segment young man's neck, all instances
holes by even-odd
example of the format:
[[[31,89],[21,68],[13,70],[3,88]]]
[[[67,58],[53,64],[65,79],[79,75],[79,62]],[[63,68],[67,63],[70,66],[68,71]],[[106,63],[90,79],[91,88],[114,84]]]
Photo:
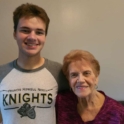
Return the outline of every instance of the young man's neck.
[[[45,59],[41,57],[33,57],[23,58],[23,59],[19,57],[17,60],[17,65],[22,68],[25,69],[30,70],[38,68],[44,64]]]

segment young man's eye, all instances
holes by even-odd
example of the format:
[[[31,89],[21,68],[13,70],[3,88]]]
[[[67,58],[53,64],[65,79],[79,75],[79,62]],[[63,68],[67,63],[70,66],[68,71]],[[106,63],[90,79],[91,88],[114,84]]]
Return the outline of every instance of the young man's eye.
[[[46,33],[42,31],[37,31],[36,34],[39,35],[44,35]]]
[[[21,29],[23,30],[20,30],[20,32],[27,33],[25,34],[30,33],[30,31],[25,29]]]

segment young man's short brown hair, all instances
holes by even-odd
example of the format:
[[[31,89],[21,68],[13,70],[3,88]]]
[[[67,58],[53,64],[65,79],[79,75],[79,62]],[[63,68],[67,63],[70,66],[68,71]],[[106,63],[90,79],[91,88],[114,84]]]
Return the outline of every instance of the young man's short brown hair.
[[[23,4],[17,7],[13,13],[13,17],[14,27],[14,33],[16,31],[18,23],[20,18],[24,17],[28,17],[26,18],[31,17],[38,17],[42,19],[46,25],[45,35],[46,33],[46,36],[48,32],[48,28],[50,20],[47,14],[44,9],[36,5],[27,3],[25,4]]]

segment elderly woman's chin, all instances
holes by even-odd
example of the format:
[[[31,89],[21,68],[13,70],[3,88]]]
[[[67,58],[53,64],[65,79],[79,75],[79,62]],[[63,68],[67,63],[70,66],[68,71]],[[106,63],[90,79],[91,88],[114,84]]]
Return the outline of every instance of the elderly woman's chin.
[[[85,98],[89,97],[92,93],[91,91],[87,89],[88,90],[83,90],[75,89],[77,90],[73,91],[76,96],[80,98]]]

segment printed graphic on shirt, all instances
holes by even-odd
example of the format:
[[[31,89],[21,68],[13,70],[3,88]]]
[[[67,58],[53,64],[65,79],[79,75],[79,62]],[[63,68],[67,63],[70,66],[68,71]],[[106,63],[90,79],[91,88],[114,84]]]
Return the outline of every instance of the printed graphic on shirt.
[[[21,115],[20,116],[20,118],[27,117],[31,119],[35,119],[36,117],[36,113],[35,109],[38,108],[36,109],[47,108],[51,108],[54,103],[53,104],[53,99],[55,99],[55,95],[53,94],[52,94],[55,88],[54,86],[54,88],[46,90],[47,89],[33,88],[26,88],[18,89],[8,90],[4,90],[0,91],[1,92],[2,104],[3,107],[5,111],[18,109],[17,110],[17,114]],[[20,105],[21,103],[21,107]]]
[[[20,109],[19,107],[18,112],[21,116],[22,117],[27,116],[31,119],[35,119],[36,114],[34,109],[35,107],[36,106],[31,107],[30,104],[26,103],[24,103],[24,104]]]

